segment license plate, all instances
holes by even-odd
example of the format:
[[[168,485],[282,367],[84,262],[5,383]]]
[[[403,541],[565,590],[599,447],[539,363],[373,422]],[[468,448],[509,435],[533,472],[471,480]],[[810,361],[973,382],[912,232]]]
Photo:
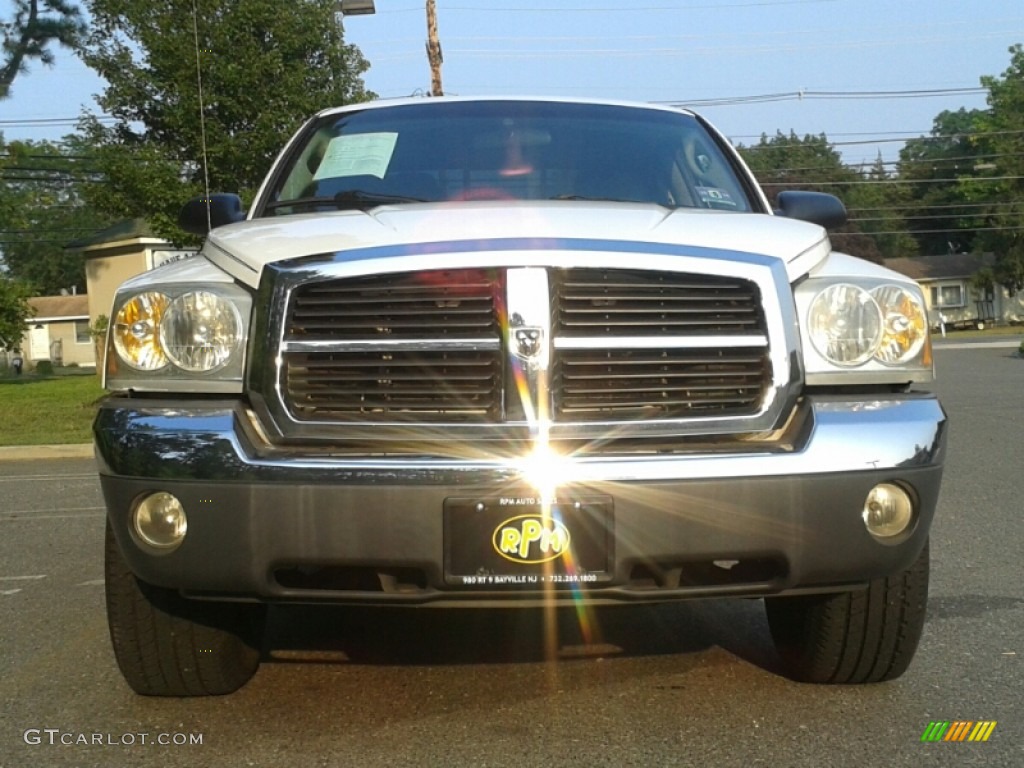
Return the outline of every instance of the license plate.
[[[450,498],[445,500],[444,513],[445,535],[445,574],[447,583],[487,588],[512,587],[569,586],[609,580],[613,543],[613,505],[610,497],[589,497],[561,499],[546,507],[532,496]]]

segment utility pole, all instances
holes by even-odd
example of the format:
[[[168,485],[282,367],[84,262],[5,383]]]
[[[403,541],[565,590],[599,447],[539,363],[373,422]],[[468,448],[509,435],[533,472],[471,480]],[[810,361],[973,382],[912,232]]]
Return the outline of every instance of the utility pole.
[[[438,38],[438,30],[435,0],[427,0],[426,7],[428,38],[426,45],[427,55],[431,70],[431,96],[443,96],[441,76],[441,67],[443,60],[441,45]]]

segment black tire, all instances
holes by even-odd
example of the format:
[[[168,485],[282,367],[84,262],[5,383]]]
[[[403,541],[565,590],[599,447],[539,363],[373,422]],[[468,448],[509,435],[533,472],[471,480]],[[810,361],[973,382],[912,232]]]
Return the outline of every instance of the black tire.
[[[265,606],[188,600],[172,590],[154,586],[139,579],[129,569],[121,554],[108,521],[105,548],[105,580],[108,623],[116,661],[127,683],[136,693],[153,696],[192,696],[225,694],[233,692],[250,680],[258,668],[265,613]]]
[[[892,680],[905,673],[917,648],[925,621],[929,573],[928,543],[908,570],[872,582],[864,590],[826,595],[765,598],[765,603],[770,630],[786,674],[796,680],[815,683],[846,684],[872,683]]]

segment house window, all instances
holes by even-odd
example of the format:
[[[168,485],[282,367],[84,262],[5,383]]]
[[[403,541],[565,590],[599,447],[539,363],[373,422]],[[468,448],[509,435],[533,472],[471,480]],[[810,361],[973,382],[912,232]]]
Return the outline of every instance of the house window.
[[[87,321],[75,321],[75,329],[76,343],[81,344],[91,343],[92,339],[88,323]]]
[[[931,287],[931,304],[933,308],[951,308],[964,307],[966,304],[964,286],[961,282],[956,284],[937,285]]]

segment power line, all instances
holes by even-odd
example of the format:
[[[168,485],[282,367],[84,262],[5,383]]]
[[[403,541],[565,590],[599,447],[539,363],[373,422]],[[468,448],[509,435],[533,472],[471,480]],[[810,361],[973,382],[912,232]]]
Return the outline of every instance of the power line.
[[[917,230],[899,230],[873,231],[853,233],[836,233],[839,234],[862,234],[868,236],[893,235],[898,235],[902,234],[915,235],[950,234],[968,234],[977,232],[994,231],[1024,231],[1024,226],[1012,226],[1008,227],[978,227],[956,228],[933,229]]]
[[[588,4],[587,7],[552,7],[550,2],[545,3],[545,7],[473,6],[444,6],[445,12],[487,12],[572,13],[603,13],[673,12],[699,10],[716,10],[737,8],[819,4],[836,2],[839,0],[749,0],[745,2],[702,4],[698,5],[650,6],[643,7],[621,4],[617,7],[596,7]],[[422,6],[413,7],[376,10],[377,15],[392,13],[423,12]]]
[[[1013,202],[969,203],[954,203],[935,205],[910,205],[892,206],[888,205],[847,208],[848,212],[859,212],[879,210],[899,211],[900,210],[919,210],[923,209],[934,210],[945,210],[955,208],[982,208],[1005,207],[1014,207],[1022,204],[1015,201]]]

